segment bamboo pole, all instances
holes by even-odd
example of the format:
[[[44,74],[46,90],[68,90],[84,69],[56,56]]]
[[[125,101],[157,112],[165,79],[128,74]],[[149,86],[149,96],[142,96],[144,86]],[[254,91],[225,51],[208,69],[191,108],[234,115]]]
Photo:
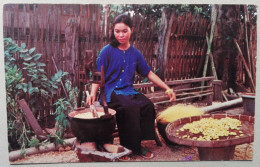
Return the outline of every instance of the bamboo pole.
[[[211,46],[213,38],[215,26],[216,23],[217,13],[215,6],[216,5],[212,5],[211,21],[212,22],[211,25],[211,30],[209,40],[207,40],[207,35],[206,37],[207,45],[207,49],[205,61],[203,72],[202,78],[203,77],[207,76],[206,75],[208,64],[209,59],[211,51]],[[203,81],[201,84],[201,86],[204,86],[205,82]]]
[[[212,71],[213,75],[216,80],[218,79],[215,67],[214,62],[214,60],[213,55],[211,51],[209,51],[209,56],[212,69]],[[207,35],[206,38],[207,44],[209,44],[209,40]]]
[[[38,149],[34,147],[32,147],[25,149],[26,155],[27,156],[37,154],[53,151],[55,151],[59,149],[60,145],[56,147],[54,143],[49,143],[51,144],[48,144],[44,146],[39,146],[39,148]],[[21,154],[21,150],[15,150],[17,151],[13,151],[9,153],[9,161],[15,161],[19,159],[25,157],[23,156],[25,155]],[[71,146],[71,148],[76,140],[76,137],[68,139],[66,139],[64,140],[65,146]]]
[[[214,93],[212,92],[208,92],[210,93],[207,93],[196,95],[186,97],[182,98],[178,98],[173,102],[176,102],[190,99],[198,97],[207,96],[211,95],[212,94]],[[156,101],[156,99],[151,101],[156,105],[158,104],[162,104],[170,102],[169,100],[154,102],[152,101]],[[158,97],[157,99],[159,99]]]
[[[176,94],[180,92],[181,93],[185,91],[191,91],[199,89],[201,89],[201,87],[195,87],[195,88],[179,89],[175,90],[176,96],[187,95],[187,93],[181,94]],[[154,97],[161,96],[165,96],[165,95],[164,91],[157,91],[155,92],[149,93],[148,95],[148,92],[145,96],[149,98]],[[188,94],[201,93],[204,91],[200,91],[198,92],[193,92]],[[203,88],[205,89],[210,88],[212,87],[208,86],[204,86]],[[209,91],[208,89],[207,93]]]
[[[206,75],[208,64],[209,59],[211,50],[211,46],[213,38],[215,26],[217,14],[216,10],[215,5],[212,5],[212,9],[211,20],[212,21],[211,26],[211,30],[209,40],[207,44],[208,48],[207,49],[206,57],[204,67],[203,73],[203,77],[207,76]],[[202,82],[202,87],[204,84],[204,82]]]
[[[248,29],[247,24],[250,23],[249,16],[248,12],[247,5],[243,5],[244,9],[244,19],[245,17],[244,21],[245,35],[245,40],[246,50],[248,62],[249,69],[252,75],[253,75],[252,78],[255,83],[255,72],[253,67],[254,67],[253,63],[252,52],[250,54],[250,50],[252,50],[251,43],[249,41],[248,33]],[[251,26],[249,27],[249,31],[250,33]]]
[[[215,5],[212,5],[211,21],[211,28],[209,40],[207,40],[207,35],[206,37],[207,49],[205,61],[204,66],[202,77],[205,77],[207,72],[208,63],[210,55],[211,50],[211,46],[213,38],[214,32],[216,21],[217,14],[216,10]],[[205,82],[203,80],[201,83],[201,86],[204,86]]]
[[[236,39],[234,39],[235,44],[239,52],[239,56],[241,57],[242,62],[244,65],[245,69],[247,73],[251,83],[251,87],[250,87],[252,92],[254,93],[255,91],[255,85],[251,74],[247,64],[245,60],[242,52],[239,46],[239,44],[238,44]]]
[[[179,92],[188,91],[194,90],[201,89],[211,88],[211,86],[205,86],[201,87],[202,86],[198,87],[194,87],[190,88],[180,89],[175,90],[175,93]]]
[[[208,113],[212,111],[220,110],[226,108],[236,105],[241,104],[243,102],[242,98],[238,98],[238,99],[227,101],[229,102],[220,103],[205,107],[202,108],[202,110],[204,113],[204,114]]]
[[[248,18],[247,5],[243,5],[244,9],[244,28],[245,32],[244,33],[245,39],[246,55],[248,60],[248,64],[249,70],[252,74],[251,60],[249,50],[248,34],[247,26],[248,20]]]
[[[217,12],[214,4],[212,7],[212,13],[211,17],[212,21],[210,37],[209,38],[207,32],[206,35],[206,42],[208,47],[206,55],[206,58],[204,66],[203,77],[207,76],[206,75],[208,63],[209,59],[210,59],[211,66],[212,68],[212,72],[215,79],[218,80],[218,79],[215,66],[214,63],[214,59],[213,55],[211,51],[211,46],[214,34],[215,24],[216,24]],[[228,101],[228,100],[224,94],[222,93],[223,98],[227,101]],[[201,85],[204,86],[204,82],[203,81]]]
[[[204,90],[204,91],[190,92],[183,93],[179,94],[176,94],[177,97],[180,96],[195,95],[197,94],[199,97],[200,93],[208,93],[213,91],[211,90]]]
[[[218,79],[215,66],[214,62],[214,58],[212,53],[210,50],[210,54],[208,55],[210,55],[210,59],[212,70],[213,75],[217,81]],[[222,92],[222,95],[225,100],[225,101],[229,101],[228,100],[225,94]],[[208,36],[206,36],[206,38],[207,44],[209,41],[208,40]]]

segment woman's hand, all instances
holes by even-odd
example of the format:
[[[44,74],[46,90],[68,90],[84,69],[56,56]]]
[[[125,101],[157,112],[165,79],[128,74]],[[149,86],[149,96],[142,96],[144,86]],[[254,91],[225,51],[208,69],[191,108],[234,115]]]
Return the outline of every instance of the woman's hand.
[[[165,90],[166,90],[165,93],[166,94],[169,96],[170,100],[170,102],[172,102],[176,100],[176,96],[173,90],[174,89],[170,89],[169,86],[168,86],[155,74],[151,71],[148,74],[148,79],[161,88]]]
[[[86,104],[90,105],[94,104],[96,98],[96,94],[92,94],[92,93],[88,96],[87,96],[86,100]]]
[[[94,104],[94,103],[96,99],[96,94],[99,87],[99,84],[97,84],[93,83],[91,88],[91,92],[89,96],[87,96],[86,100],[86,104],[90,105]]]
[[[176,95],[173,90],[174,89],[168,89],[165,91],[165,95],[166,94],[169,96],[170,100],[170,102],[172,102],[176,100]]]

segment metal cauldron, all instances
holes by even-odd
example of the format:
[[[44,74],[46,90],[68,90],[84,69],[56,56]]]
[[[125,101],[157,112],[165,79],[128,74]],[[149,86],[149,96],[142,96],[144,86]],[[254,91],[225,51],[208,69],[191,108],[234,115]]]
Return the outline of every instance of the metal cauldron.
[[[87,112],[91,112],[89,108],[80,108],[69,113],[68,116],[73,134],[74,134],[76,138],[82,142],[91,142],[104,143],[108,143],[112,141],[113,139],[112,135],[115,131],[115,127],[116,123],[115,117],[116,111],[112,109],[108,109],[108,113],[98,118],[82,119],[84,118],[75,118],[76,114]],[[104,112],[104,109],[101,105],[100,107],[96,107],[97,112]]]

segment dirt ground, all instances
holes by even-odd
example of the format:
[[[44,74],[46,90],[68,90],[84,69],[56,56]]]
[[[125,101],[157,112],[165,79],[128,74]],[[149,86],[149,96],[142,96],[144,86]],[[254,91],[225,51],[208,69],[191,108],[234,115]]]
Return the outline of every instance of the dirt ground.
[[[199,161],[199,156],[197,147],[192,147],[177,145],[169,145],[165,143],[163,139],[159,136],[162,143],[161,147],[156,145],[155,141],[143,141],[142,146],[148,149],[153,152],[154,156],[152,159],[145,159],[140,156],[132,156],[130,161],[188,161]],[[43,163],[68,163],[79,162],[78,158],[75,151],[72,150],[68,151],[56,151],[39,154],[29,156],[11,163],[12,164],[20,164]],[[233,160],[252,160],[253,156],[253,143],[245,143],[247,144],[238,145],[236,146]],[[242,106],[241,107],[233,108],[229,110],[221,111],[221,113],[240,114],[243,110]],[[119,143],[118,138],[115,138],[114,142],[115,144]]]
[[[154,156],[154,158],[150,159],[145,159],[139,156],[132,156],[131,162],[132,161],[167,161],[199,161],[199,158],[197,148],[193,147],[179,146],[167,146],[164,142],[162,147],[156,146],[155,142],[151,141],[147,141],[147,142],[142,143],[153,152]],[[11,162],[11,164],[20,164],[43,163],[70,163],[79,162],[79,160],[75,152],[76,151],[71,150],[69,151],[64,151],[62,152],[56,151],[45,153],[33,155],[27,157],[16,161],[15,162]],[[249,144],[245,144],[236,146],[236,148],[233,160],[252,160],[253,154],[253,144],[251,143]]]

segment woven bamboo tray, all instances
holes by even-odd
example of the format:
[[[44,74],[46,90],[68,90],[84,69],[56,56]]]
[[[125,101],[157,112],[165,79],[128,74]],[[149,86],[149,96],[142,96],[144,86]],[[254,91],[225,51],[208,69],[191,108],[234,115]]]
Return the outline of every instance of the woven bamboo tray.
[[[180,119],[168,124],[165,130],[167,138],[172,142],[182,145],[197,147],[199,152],[200,160],[228,160],[232,159],[234,154],[235,146],[246,143],[250,143],[254,141],[254,117],[245,115],[238,115],[218,114],[205,114],[205,115],[189,117]],[[243,131],[244,136],[237,137],[233,136],[223,137],[218,140],[204,141],[193,140],[186,138],[182,138],[182,136],[190,132],[185,131],[182,133],[177,133],[185,124],[190,123],[194,121],[197,121],[203,118],[209,118],[211,117],[217,119],[228,117],[237,119],[241,121],[242,125],[239,130]],[[193,138],[192,134],[188,134]]]

